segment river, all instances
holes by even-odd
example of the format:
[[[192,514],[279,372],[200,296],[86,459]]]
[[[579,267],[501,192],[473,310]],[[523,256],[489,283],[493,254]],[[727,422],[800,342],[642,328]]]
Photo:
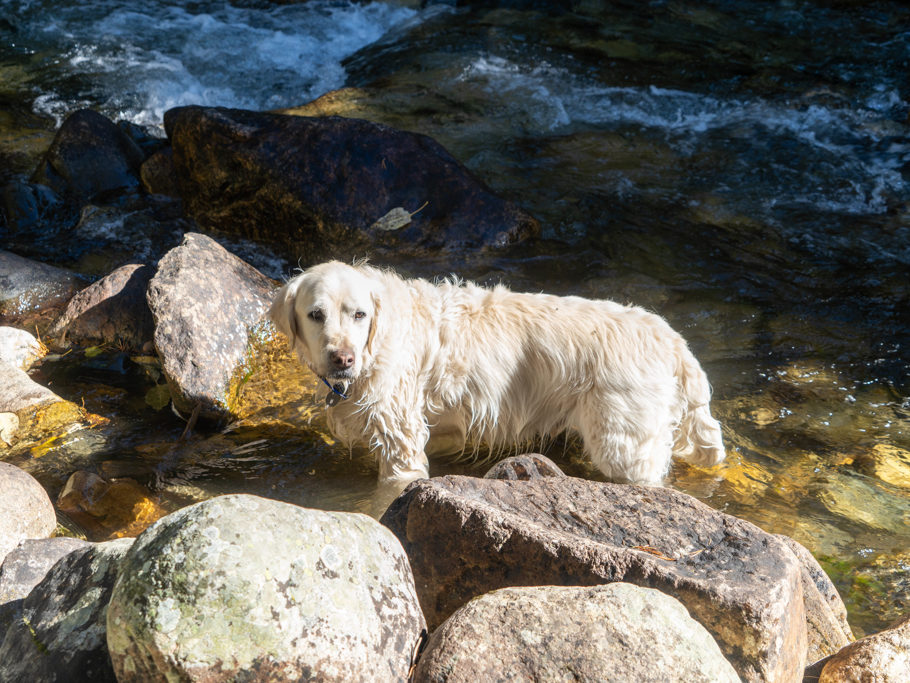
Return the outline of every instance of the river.
[[[724,425],[730,457],[716,472],[675,465],[667,484],[809,547],[839,585],[857,635],[877,630],[907,610],[910,597],[910,381],[910,8],[900,3],[714,1],[430,3],[425,7],[378,3],[162,2],[1,0],[0,16],[0,182],[31,171],[65,115],[83,106],[159,130],[165,110],[188,103],[271,110],[300,106],[338,87],[337,111],[432,135],[492,188],[542,220],[543,239],[514,249],[390,259],[404,274],[433,277],[453,273],[485,283],[504,282],[516,289],[609,298],[645,306],[665,316],[685,336],[713,382],[715,413]],[[115,436],[81,435],[16,459],[55,493],[75,468],[152,479],[169,506],[219,493],[245,491],[328,509],[367,509],[373,475],[369,462],[340,450],[317,430],[306,440],[239,427],[211,439],[190,463],[142,456],[179,436],[181,424],[144,402],[143,374],[113,352],[80,362],[46,362],[41,370],[67,398],[88,397],[125,427]],[[273,277],[284,278],[307,256],[247,246],[252,262]],[[555,444],[552,456],[569,471],[594,477],[571,444]],[[431,473],[484,471],[481,465],[440,462]]]

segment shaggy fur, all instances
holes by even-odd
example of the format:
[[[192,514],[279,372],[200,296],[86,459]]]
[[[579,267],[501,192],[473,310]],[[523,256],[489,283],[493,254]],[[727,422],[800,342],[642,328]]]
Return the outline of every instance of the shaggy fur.
[[[430,435],[463,450],[465,442],[484,442],[494,449],[571,429],[582,437],[587,456],[608,478],[618,481],[658,484],[666,474],[673,454],[700,465],[713,465],[725,458],[720,427],[709,411],[710,388],[705,375],[683,339],[662,318],[637,307],[601,300],[512,292],[504,286],[489,288],[449,280],[438,285],[422,280],[404,280],[390,271],[331,262],[309,268],[278,291],[269,315],[303,363],[348,397],[327,410],[329,426],[342,443],[368,445],[378,458],[380,479],[402,481],[429,476],[425,451]]]

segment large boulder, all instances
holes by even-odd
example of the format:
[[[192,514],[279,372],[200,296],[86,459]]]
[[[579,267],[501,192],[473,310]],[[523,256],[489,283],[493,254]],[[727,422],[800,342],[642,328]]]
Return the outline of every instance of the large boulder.
[[[632,681],[640,683],[674,680],[689,683],[739,682],[739,678],[706,629],[692,619],[681,602],[656,590],[638,587],[625,582],[585,588],[556,586],[505,588],[476,598],[458,610],[432,634],[415,672],[415,683],[469,683],[514,680]]]
[[[37,311],[63,306],[76,291],[85,286],[85,280],[76,274],[71,272],[0,250],[0,320],[11,322],[27,319],[29,315]]]
[[[44,158],[33,175],[32,181],[47,185],[60,194],[68,195],[81,203],[102,193],[139,187],[139,168],[145,157],[144,153],[126,132],[104,116],[89,109],[75,111],[64,120]]]
[[[17,681],[101,682],[116,681],[106,646],[106,617],[108,601],[119,570],[119,563],[134,539],[120,539],[73,550],[59,560],[23,601],[21,617],[10,626],[0,648],[0,679],[3,683]]]
[[[229,415],[231,401],[230,380],[247,355],[249,332],[269,308],[273,287],[271,281],[248,264],[230,253],[209,237],[195,233],[187,233],[182,244],[168,252],[159,262],[158,271],[148,285],[147,299],[155,324],[154,341],[175,406],[188,415],[198,408],[200,417],[222,419]]]
[[[0,563],[23,539],[48,538],[56,529],[56,515],[48,494],[38,481],[21,469],[11,464],[0,461]]]
[[[120,267],[76,294],[69,302],[61,315],[50,329],[49,334],[77,342],[123,343],[132,348],[141,348],[144,343],[152,339],[154,324],[146,299],[148,285],[155,272],[152,266],[137,264],[131,264]]]
[[[593,482],[572,477],[511,481],[449,476],[414,482],[389,508],[381,520],[397,535],[410,558],[423,611],[432,629],[473,597],[507,586],[568,585],[582,586],[621,581],[654,588],[677,598],[716,639],[722,651],[744,681],[797,680],[805,667],[807,643],[799,564],[791,551],[778,539],[747,522],[716,511],[686,495],[669,489]]]
[[[284,244],[294,256],[345,255],[369,245],[402,249],[430,249],[509,244],[538,233],[538,222],[514,204],[498,198],[432,138],[357,119],[335,117],[313,118],[194,106],[171,109],[163,119],[172,145],[175,176],[188,212],[203,226]],[[403,222],[377,222],[394,210]]]
[[[316,511],[248,495],[229,495],[205,501],[166,516],[142,534],[126,558],[108,610],[108,643],[118,681],[202,680],[206,681],[259,680],[400,681],[407,679],[413,649],[425,625],[417,600],[410,568],[398,541],[383,527],[365,515]]]
[[[858,640],[844,648],[828,660],[821,672],[818,683],[853,683],[857,682],[884,683],[906,683],[910,678],[910,617],[906,617],[890,628]]]

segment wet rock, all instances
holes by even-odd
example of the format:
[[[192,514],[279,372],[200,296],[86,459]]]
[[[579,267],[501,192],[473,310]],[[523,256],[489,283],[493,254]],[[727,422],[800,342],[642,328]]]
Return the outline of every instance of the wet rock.
[[[497,463],[483,475],[485,479],[525,480],[538,479],[549,477],[565,477],[565,475],[553,461],[543,455],[535,453],[530,453],[521,455],[509,457]]]
[[[151,265],[131,264],[120,267],[76,294],[66,306],[62,314],[50,329],[49,334],[60,338],[61,343],[66,339],[80,343],[121,343],[135,349],[141,348],[144,343],[153,339],[154,323],[146,298],[148,285],[155,272]]]
[[[853,461],[854,468],[866,475],[874,477],[891,485],[910,489],[910,451],[888,444],[875,444],[871,451],[856,455]]]
[[[791,538],[783,535],[776,535],[795,555],[800,564],[802,585],[807,627],[808,647],[807,661],[814,662],[835,653],[854,640],[852,631],[847,620],[847,610],[832,581],[812,555],[806,548]]]
[[[82,418],[82,413],[76,405],[59,397],[49,389],[34,382],[24,371],[0,361],[0,417],[0,436],[8,446],[16,433],[43,433],[52,432],[77,422]]]
[[[819,683],[852,683],[860,681],[867,681],[877,683],[905,683],[910,677],[910,617],[906,617],[887,630],[861,639],[849,645],[833,656],[825,665],[819,678]]]
[[[140,175],[143,189],[150,194],[157,194],[174,197],[179,197],[179,188],[174,174],[173,149],[168,146],[149,157],[141,166]]]
[[[196,233],[188,233],[180,246],[168,252],[160,261],[157,273],[149,284],[147,298],[155,323],[154,341],[176,408],[190,415],[199,405],[199,416],[221,420],[230,413],[230,378],[247,354],[249,331],[262,317],[269,307],[273,288],[270,280],[242,260],[231,254],[212,239]]]
[[[108,601],[124,555],[134,539],[121,539],[74,550],[57,562],[42,581],[31,591],[22,604],[22,616],[8,629],[0,649],[0,681],[44,681],[91,682],[116,681],[106,646],[106,617]]]
[[[57,506],[83,528],[91,540],[106,540],[127,536],[136,536],[167,513],[152,496],[147,488],[130,479],[118,479],[106,480],[91,472],[79,471],[72,474],[58,497]]]
[[[248,495],[228,495],[197,504],[165,517],[140,536],[124,561],[121,577],[111,598],[108,616],[108,643],[118,681],[197,680],[254,680],[401,681],[407,678],[413,648],[425,624],[419,608],[408,562],[398,542],[386,529],[365,515],[316,511]]]
[[[36,338],[27,331],[15,328],[0,326],[0,361],[22,370],[27,370],[35,360],[39,359],[44,355],[46,350]]]
[[[46,185],[38,183],[30,183],[19,180],[11,182],[4,187],[2,193],[2,205],[7,228],[12,234],[24,233],[53,221],[63,206],[63,201],[55,191]]]
[[[45,184],[61,195],[69,195],[81,203],[103,193],[134,188],[139,184],[138,171],[145,156],[130,136],[110,120],[94,111],[85,109],[74,112],[64,120],[43,160],[33,174],[32,181]]]
[[[509,244],[539,233],[538,222],[518,207],[497,197],[433,139],[358,119],[336,117],[312,118],[214,108],[182,107],[165,113],[165,126],[172,143],[175,173],[188,213],[204,226],[283,244],[296,256],[349,255],[353,249],[370,245],[400,249],[434,249]],[[395,231],[369,230],[369,226],[398,206],[412,214],[409,224]]]
[[[622,582],[588,588],[555,586],[506,588],[480,596],[458,610],[432,635],[422,655],[415,674],[415,683],[473,683],[480,681],[528,680],[625,681],[643,682],[673,680],[704,683],[739,682],[739,677],[704,627],[690,617],[684,606],[677,600],[658,591]]]
[[[90,543],[79,539],[64,537],[29,539],[23,541],[7,555],[0,565],[0,634],[4,634],[14,619],[21,617],[22,603],[33,588],[43,579],[54,564],[65,555],[77,549],[87,547]]]
[[[76,274],[62,269],[21,257],[6,251],[0,251],[0,321],[13,322],[25,319],[36,311],[59,307],[66,303],[72,295],[86,284],[85,280]]]
[[[399,537],[410,559],[423,610],[432,629],[470,599],[501,587],[521,585],[591,585],[619,581],[655,588],[677,598],[715,638],[725,656],[744,680],[795,680],[804,670],[807,644],[799,562],[781,541],[747,522],[716,511],[686,495],[668,489],[592,482],[572,477],[509,481],[448,476],[414,482],[389,508],[381,520]]]
[[[27,539],[48,538],[56,529],[56,515],[48,495],[42,486],[30,475],[14,465],[0,461],[0,562],[22,541]]]

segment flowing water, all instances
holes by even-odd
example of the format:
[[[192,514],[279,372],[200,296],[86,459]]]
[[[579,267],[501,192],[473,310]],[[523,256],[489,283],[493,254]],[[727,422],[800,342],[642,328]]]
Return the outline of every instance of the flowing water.
[[[724,424],[729,460],[713,471],[675,465],[667,483],[773,532],[789,534],[811,549],[839,585],[857,635],[881,628],[910,605],[910,210],[910,8],[898,3],[686,1],[429,4],[426,8],[313,0],[299,4],[93,0],[79,3],[1,0],[0,5],[0,179],[30,170],[66,113],[85,106],[155,128],[168,108],[190,103],[264,109],[295,108],[344,85],[320,102],[334,113],[365,118],[432,135],[501,195],[518,202],[543,222],[543,240],[505,251],[385,259],[406,274],[433,277],[450,273],[518,289],[610,298],[643,305],[664,315],[684,334],[713,382],[715,413]],[[77,468],[140,481],[165,509],[224,492],[247,491],[317,507],[375,511],[374,471],[364,454],[344,451],[326,434],[312,390],[290,360],[263,345],[243,390],[241,418],[223,434],[179,438],[184,425],[150,396],[155,364],[113,349],[89,357],[80,351],[42,365],[35,377],[112,422],[4,456],[36,474],[54,494]],[[269,253],[245,244],[255,264],[278,278],[307,254]],[[597,478],[571,443],[556,442],[548,452],[570,473]],[[432,473],[483,472],[483,465],[435,461]]]

